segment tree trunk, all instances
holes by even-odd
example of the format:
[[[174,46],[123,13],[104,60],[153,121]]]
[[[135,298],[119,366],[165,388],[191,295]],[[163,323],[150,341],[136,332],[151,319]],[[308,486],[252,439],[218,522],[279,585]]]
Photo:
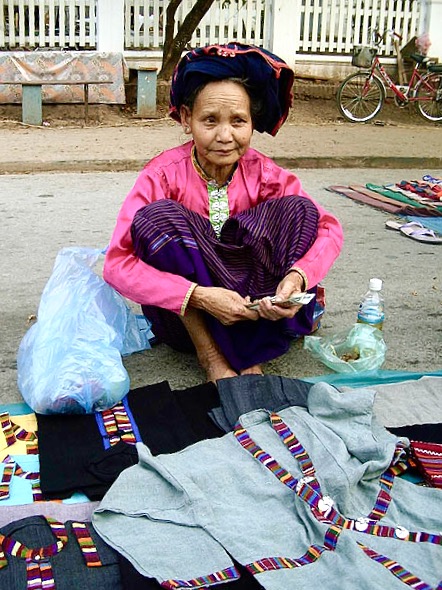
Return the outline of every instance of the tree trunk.
[[[173,36],[175,23],[175,14],[182,0],[170,0],[166,13],[165,35],[162,66],[158,76],[158,81],[170,81],[175,67],[179,60],[186,46],[190,40],[197,26],[213,4],[214,0],[197,0],[195,4],[184,20],[175,37]]]

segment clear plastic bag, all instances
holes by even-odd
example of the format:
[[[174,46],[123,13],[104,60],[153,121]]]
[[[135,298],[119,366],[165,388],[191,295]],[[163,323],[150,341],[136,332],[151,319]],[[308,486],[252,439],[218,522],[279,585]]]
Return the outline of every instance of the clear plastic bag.
[[[363,323],[358,323],[353,325],[351,329],[328,337],[308,336],[304,337],[304,349],[310,351],[314,357],[333,370],[338,373],[352,373],[362,371],[368,371],[380,368],[385,361],[386,346],[382,332],[378,329]]]
[[[109,408],[124,397],[130,386],[130,380],[121,360],[123,355],[150,348],[149,338],[152,334],[148,322],[143,327],[134,312],[130,309],[123,297],[92,270],[103,251],[97,249],[74,247],[63,249],[58,253],[52,273],[42,293],[38,311],[37,322],[27,331],[20,344],[17,357],[18,387],[24,399],[34,411],[45,414],[56,413],[86,413]]]

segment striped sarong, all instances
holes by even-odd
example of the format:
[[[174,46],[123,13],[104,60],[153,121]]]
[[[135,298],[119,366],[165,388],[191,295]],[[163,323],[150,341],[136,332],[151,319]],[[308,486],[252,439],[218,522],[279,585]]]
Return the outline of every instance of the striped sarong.
[[[309,249],[316,238],[319,213],[314,204],[307,197],[289,196],[267,201],[227,219],[218,238],[208,219],[171,200],[163,200],[152,203],[141,209],[135,215],[131,229],[135,253],[142,260],[160,270],[180,275],[202,286],[216,286],[234,290],[244,297],[249,294],[252,299],[274,294],[279,283],[288,271]],[[243,321],[231,326],[225,326],[208,314],[207,323],[214,339],[233,368],[238,370],[273,359],[285,353],[294,337],[311,333],[315,300],[299,311],[293,319],[274,322],[262,319],[257,321]],[[152,329],[158,340],[182,351],[193,351],[193,345],[179,317],[167,310],[145,305],[142,310],[152,323]]]

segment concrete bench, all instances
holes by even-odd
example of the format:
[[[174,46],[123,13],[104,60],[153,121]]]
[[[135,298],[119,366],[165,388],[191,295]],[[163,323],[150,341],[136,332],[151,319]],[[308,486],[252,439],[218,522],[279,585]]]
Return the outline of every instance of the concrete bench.
[[[112,80],[102,80],[84,79],[82,80],[37,80],[33,81],[23,80],[19,81],[15,80],[1,80],[0,84],[8,84],[21,85],[22,89],[22,122],[28,124],[42,126],[42,85],[83,85],[84,93],[84,111],[85,125],[88,121],[89,91],[89,85],[102,84],[111,84]]]

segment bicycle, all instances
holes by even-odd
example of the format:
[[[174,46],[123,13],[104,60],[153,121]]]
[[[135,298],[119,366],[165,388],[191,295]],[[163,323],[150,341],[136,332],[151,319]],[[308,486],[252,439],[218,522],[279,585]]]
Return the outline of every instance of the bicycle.
[[[374,118],[381,112],[386,100],[386,85],[394,94],[394,101],[397,107],[403,107],[413,102],[418,112],[424,119],[433,122],[442,121],[442,65],[432,63],[424,56],[417,54],[409,55],[415,63],[408,84],[396,84],[382,65],[375,47],[361,46],[354,48],[352,64],[358,67],[371,69],[354,73],[343,80],[337,91],[337,104],[340,112],[347,121],[358,123],[366,122]],[[392,31],[387,31],[384,35],[376,34],[376,46],[389,34],[400,39],[400,35]]]

